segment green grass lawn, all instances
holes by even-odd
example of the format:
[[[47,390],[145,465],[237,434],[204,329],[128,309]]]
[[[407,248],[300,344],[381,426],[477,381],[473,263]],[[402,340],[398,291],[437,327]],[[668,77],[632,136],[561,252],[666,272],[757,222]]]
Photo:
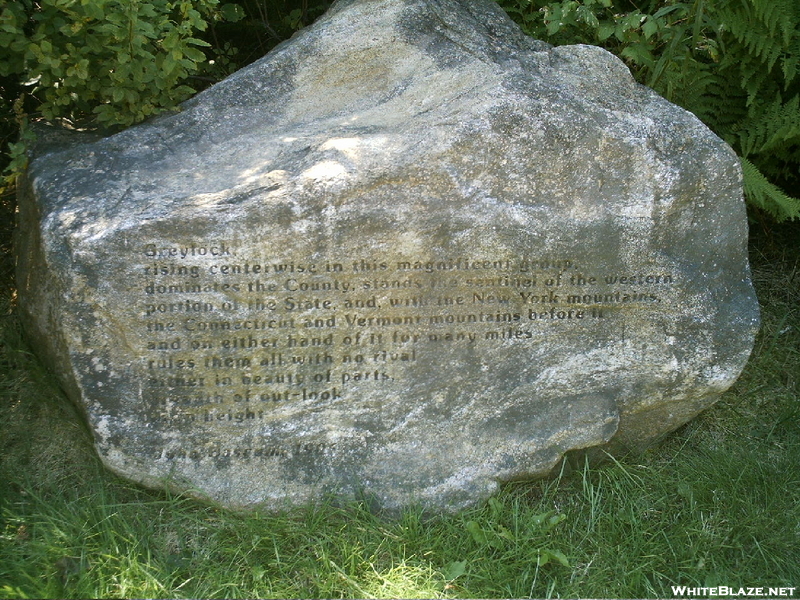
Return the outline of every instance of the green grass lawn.
[[[643,455],[626,457],[595,468],[577,464],[549,480],[511,484],[482,506],[453,516],[429,517],[412,511],[394,518],[373,514],[360,504],[338,507],[323,505],[287,513],[236,515],[185,498],[144,490],[121,480],[101,468],[81,419],[24,344],[15,312],[7,243],[0,267],[3,289],[0,322],[0,598],[124,597],[173,598],[497,598],[548,597],[637,598],[674,597],[671,586],[800,587],[800,246],[795,225],[781,241],[766,235],[752,244],[753,276],[763,308],[763,323],[751,361],[734,387],[712,408]]]

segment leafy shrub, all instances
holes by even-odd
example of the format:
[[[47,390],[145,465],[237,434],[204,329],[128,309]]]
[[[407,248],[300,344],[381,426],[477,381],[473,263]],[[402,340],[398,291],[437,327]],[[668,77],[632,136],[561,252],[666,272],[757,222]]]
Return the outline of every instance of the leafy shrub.
[[[752,207],[781,221],[800,217],[800,201],[782,190],[800,190],[800,4],[793,0],[695,0],[688,2],[669,0],[645,0],[634,5],[623,0],[498,0],[501,5],[530,35],[554,44],[585,43],[601,45],[626,61],[637,80],[653,88],[666,98],[693,112],[735,149],[742,159],[745,193]]]
[[[131,125],[165,108],[171,108],[195,92],[185,81],[206,58],[200,48],[210,44],[194,36],[207,28],[207,19],[213,15],[217,0],[12,0],[0,11],[0,46],[8,58],[0,64],[0,77],[16,76],[38,102],[37,110],[47,120],[64,118],[74,121],[84,121],[89,117],[99,126]]]
[[[66,121],[79,128],[112,130],[137,123],[159,112],[173,108],[200,88],[220,80],[265,53],[324,12],[330,4],[327,0],[173,0],[9,0],[0,4],[0,164],[0,196],[12,193],[16,176],[26,167],[26,149],[34,136],[27,126],[29,118]]]

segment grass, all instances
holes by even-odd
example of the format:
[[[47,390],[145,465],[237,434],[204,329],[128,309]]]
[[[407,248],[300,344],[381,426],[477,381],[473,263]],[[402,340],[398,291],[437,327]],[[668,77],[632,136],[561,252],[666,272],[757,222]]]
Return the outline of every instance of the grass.
[[[772,246],[769,237],[753,243],[754,278],[763,307],[763,326],[752,358],[739,381],[716,405],[646,454],[611,461],[602,467],[580,465],[549,480],[510,484],[484,505],[452,516],[430,518],[412,510],[390,520],[358,504],[337,507],[324,504],[286,513],[242,515],[219,510],[179,496],[141,489],[106,472],[93,453],[89,432],[24,343],[13,307],[13,288],[8,284],[0,314],[0,598],[122,597],[179,598],[513,598],[536,597],[651,598],[673,596],[671,585],[800,587],[800,250],[791,236]],[[8,274],[8,246],[2,272]]]

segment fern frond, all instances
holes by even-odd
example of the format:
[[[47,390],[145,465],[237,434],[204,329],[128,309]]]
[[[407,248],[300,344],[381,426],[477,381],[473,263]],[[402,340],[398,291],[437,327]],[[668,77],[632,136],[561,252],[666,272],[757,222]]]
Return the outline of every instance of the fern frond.
[[[754,13],[760,22],[764,24],[771,36],[777,37],[778,32],[783,40],[783,46],[789,45],[797,19],[789,17],[794,13],[796,6],[795,0],[749,0]]]
[[[653,87],[663,96],[692,112],[706,123],[712,122],[719,110],[719,98],[714,92],[724,83],[717,72],[710,65],[693,60],[689,55],[669,62],[663,72],[663,76],[660,82]]]
[[[762,58],[774,54],[777,58],[781,50],[781,45],[768,31],[764,31],[762,24],[758,22],[749,5],[743,3],[738,8],[730,8],[724,13],[722,19],[727,29],[742,46],[752,55]]]
[[[747,157],[754,154],[769,152],[780,154],[777,150],[795,144],[800,144],[800,94],[785,102],[778,96],[772,103],[751,108],[749,117],[741,122],[734,133],[738,139],[740,151],[743,156]]]
[[[800,15],[794,0],[750,0],[746,2],[737,0],[733,2],[724,2],[720,8],[719,20],[740,44],[744,46],[750,56],[758,59],[761,69],[765,66],[768,72],[772,71],[779,59],[785,60],[791,56],[791,50],[800,34]]]
[[[800,64],[800,31],[795,38],[790,48],[786,57],[782,62],[782,68],[786,86],[790,85],[798,74],[798,67]]]
[[[770,182],[759,170],[755,165],[745,158],[741,158],[744,180],[744,191],[748,202],[773,216],[777,222],[792,220],[800,218],[800,199],[791,197],[786,194],[779,188]]]
[[[741,88],[738,71],[718,67],[711,70],[716,76],[716,81],[707,87],[702,101],[703,107],[702,111],[705,116],[700,118],[719,135],[734,146],[738,143],[732,143],[726,138],[730,137],[730,132],[744,119],[748,117],[748,112],[746,103],[747,97],[746,92]],[[695,108],[689,108],[694,112]]]

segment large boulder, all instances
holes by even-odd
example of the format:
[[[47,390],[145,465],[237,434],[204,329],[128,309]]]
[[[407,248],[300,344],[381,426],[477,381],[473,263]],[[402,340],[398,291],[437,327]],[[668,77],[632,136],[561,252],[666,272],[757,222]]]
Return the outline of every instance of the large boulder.
[[[111,470],[149,486],[172,486],[228,506],[280,508],[322,498],[367,495],[387,509],[419,504],[435,510],[454,510],[485,498],[504,481],[544,475],[570,450],[595,447],[618,450],[644,448],[698,414],[734,382],[748,358],[758,324],[758,307],[749,278],[740,167],[734,152],[694,117],[634,81],[622,61],[591,45],[553,48],[525,36],[491,0],[339,0],[325,16],[268,55],[184,104],[179,111],[98,141],[45,146],[32,161],[20,195],[18,294],[33,342],[88,418],[101,457]]]

